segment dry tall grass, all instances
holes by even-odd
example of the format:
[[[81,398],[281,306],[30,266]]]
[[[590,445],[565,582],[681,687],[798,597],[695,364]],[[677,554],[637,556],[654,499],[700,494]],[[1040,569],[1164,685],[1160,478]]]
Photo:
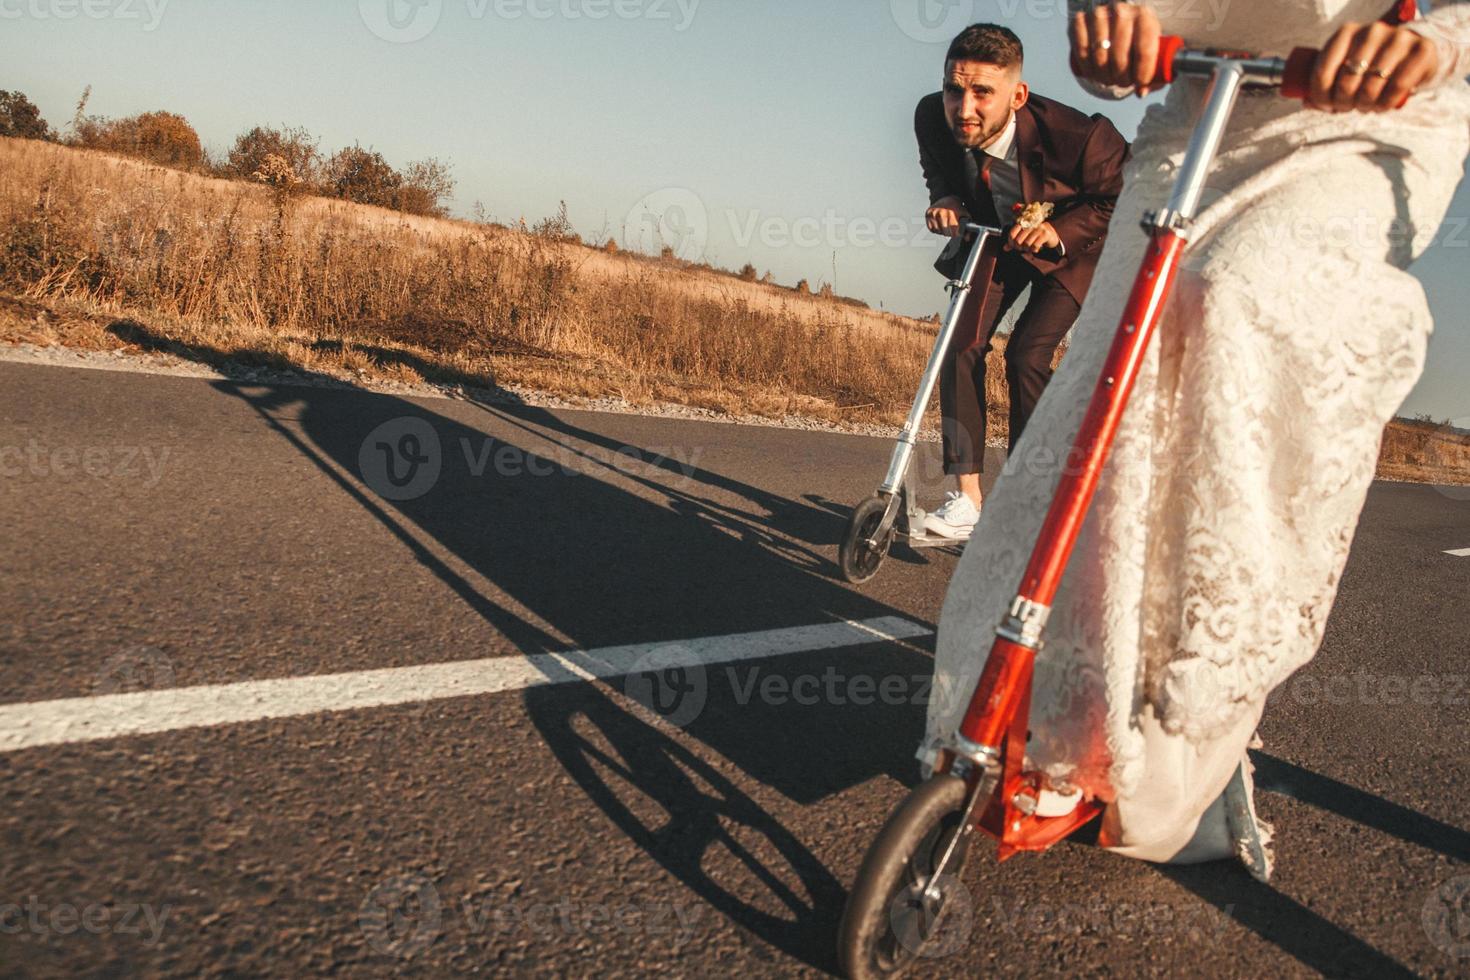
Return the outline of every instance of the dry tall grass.
[[[1378,473],[1384,478],[1416,482],[1470,484],[1470,431],[1424,421],[1397,419],[1386,430]]]
[[[336,376],[488,386],[520,384],[563,395],[616,395],[637,403],[659,400],[773,417],[796,413],[836,421],[899,423],[906,413],[935,334],[933,325],[708,270],[495,226],[423,217],[173,171],[139,161],[33,141],[0,138],[0,340],[99,348],[157,346],[213,363],[265,364]],[[1470,482],[1470,435],[1396,423],[1386,436],[1383,473],[1394,479]],[[1004,437],[1007,408],[1000,340],[989,370],[991,433]]]
[[[659,399],[772,416],[795,412],[833,419],[897,422],[904,415],[934,335],[931,325],[719,274],[487,225],[411,217],[394,212],[185,174],[97,152],[0,139],[0,277],[30,300],[75,301],[146,323],[150,330],[213,357],[272,360],[310,371],[375,373],[407,380],[529,384],[561,393]]]

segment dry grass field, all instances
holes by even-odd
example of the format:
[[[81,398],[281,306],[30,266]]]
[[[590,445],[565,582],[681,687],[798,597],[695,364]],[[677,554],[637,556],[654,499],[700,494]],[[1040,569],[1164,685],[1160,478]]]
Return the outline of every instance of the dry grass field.
[[[932,325],[679,263],[598,249],[516,229],[429,218],[187,174],[128,159],[37,142],[0,139],[0,280],[11,297],[45,305],[48,316],[17,323],[13,304],[1,337],[105,349],[123,344],[106,326],[123,317],[206,360],[264,363],[349,378],[365,376],[480,386],[515,383],[562,394],[623,397],[636,404],[658,400],[770,416],[800,414],[836,421],[896,422],[902,417],[934,335]]]
[[[659,401],[776,418],[796,414],[836,422],[899,423],[933,342],[934,325],[674,261],[588,247],[544,232],[424,217],[180,172],[140,161],[47,143],[0,138],[0,341],[81,348],[165,350],[205,362],[288,368],[347,380],[376,379],[482,387],[517,384],[564,396],[619,396],[637,405]],[[1385,476],[1470,483],[1470,436],[1394,424],[1385,447]],[[1005,435],[1005,397],[1000,343],[990,370],[992,434]]]

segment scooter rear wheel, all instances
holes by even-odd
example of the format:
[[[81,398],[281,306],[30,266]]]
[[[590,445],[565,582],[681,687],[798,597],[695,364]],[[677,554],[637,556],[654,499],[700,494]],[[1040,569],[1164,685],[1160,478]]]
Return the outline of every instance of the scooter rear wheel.
[[[916,964],[953,953],[969,939],[971,898],[960,881],[972,834],[963,835],[943,878],[939,882],[939,899],[925,899],[921,894],[955,833],[960,832],[967,801],[967,782],[957,775],[937,775],[917,788],[896,808],[866,856],[846,906],[840,928],[838,954],[843,975],[858,980],[898,977]]]
[[[870,580],[877,574],[888,554],[896,534],[896,524],[875,546],[871,543],[886,513],[890,497],[875,495],[860,503],[851,516],[839,549],[839,566],[845,579],[854,584],[861,584]]]

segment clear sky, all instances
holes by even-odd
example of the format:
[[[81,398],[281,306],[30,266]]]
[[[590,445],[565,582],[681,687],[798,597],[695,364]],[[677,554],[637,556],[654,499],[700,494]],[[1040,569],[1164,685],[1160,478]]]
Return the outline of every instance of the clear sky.
[[[1104,111],[1131,138],[1144,104],[1099,102],[1084,95],[1065,70],[1064,0],[0,0],[0,89],[24,90],[55,126],[65,124],[84,85],[94,86],[90,112],[116,117],[159,108],[184,114],[213,150],[224,151],[235,135],[256,124],[305,125],[328,151],[360,141],[399,165],[430,155],[449,161],[459,182],[455,210],[469,216],[477,202],[500,221],[539,220],[565,200],[581,234],[647,248],[661,242],[728,268],[750,262],[788,285],[803,277],[898,312],[927,315],[943,306],[942,282],[930,267],[939,245],[921,230],[925,197],[912,136],[912,108],[919,97],[937,88],[946,40],[968,21],[1008,22],[1028,45],[1027,76],[1035,90],[1090,111]],[[1429,369],[1403,411],[1470,420],[1470,226],[1470,188],[1462,184],[1439,244],[1413,270],[1425,281],[1438,321]]]

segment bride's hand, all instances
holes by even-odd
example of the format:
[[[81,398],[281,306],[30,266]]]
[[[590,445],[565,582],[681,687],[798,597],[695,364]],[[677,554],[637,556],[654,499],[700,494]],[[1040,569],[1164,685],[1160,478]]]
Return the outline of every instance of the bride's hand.
[[[1140,97],[1149,93],[1149,84],[1157,75],[1161,30],[1158,16],[1151,8],[1124,2],[1109,2],[1097,5],[1090,11],[1073,13],[1069,29],[1071,44],[1071,69],[1077,77],[1110,86],[1135,89]]]
[[[1370,24],[1347,23],[1339,29],[1318,57],[1305,103],[1308,107],[1332,112],[1355,111],[1383,112],[1399,108],[1423,84],[1436,77],[1439,65],[1438,49],[1430,39],[1411,30],[1379,22]]]

